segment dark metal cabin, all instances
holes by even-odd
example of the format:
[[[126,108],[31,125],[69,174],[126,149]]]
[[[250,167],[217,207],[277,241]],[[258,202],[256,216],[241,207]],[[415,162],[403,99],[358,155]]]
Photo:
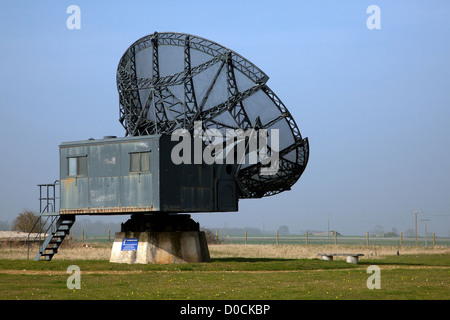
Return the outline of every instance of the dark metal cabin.
[[[188,164],[174,164],[171,159],[171,150],[179,142],[172,142],[169,135],[153,135],[146,136],[65,142],[60,145],[60,214],[126,214],[142,212],[201,212],[238,211],[238,197],[235,179],[235,166],[226,165]]]

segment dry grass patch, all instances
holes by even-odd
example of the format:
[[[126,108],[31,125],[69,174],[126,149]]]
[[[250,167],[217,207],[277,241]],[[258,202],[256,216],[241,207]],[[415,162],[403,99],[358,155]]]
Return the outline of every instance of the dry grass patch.
[[[360,259],[374,259],[383,257],[396,255],[398,249],[400,255],[413,254],[437,254],[450,253],[450,247],[445,246],[432,248],[418,247],[406,247],[402,248],[385,246],[370,247],[364,246],[338,245],[313,245],[283,244],[279,245],[271,244],[210,244],[209,247],[211,258],[228,258],[232,257],[251,258],[299,259],[309,259],[318,258],[317,254],[325,252],[346,253],[362,253],[365,255]],[[73,241],[66,241],[59,249],[58,253],[52,258],[55,260],[109,260],[113,243],[81,243]],[[2,243],[0,246],[0,259],[27,259],[28,249],[26,243]],[[30,259],[33,259],[38,250],[38,245],[32,245],[30,249]],[[338,257],[335,259],[345,259],[345,257]]]
[[[432,248],[418,247],[406,247],[402,248],[386,246],[371,247],[365,246],[339,245],[304,245],[292,244],[280,245],[228,244],[221,244],[219,245],[209,245],[210,255],[214,258],[236,257],[259,258],[309,259],[316,258],[318,253],[330,252],[335,253],[364,253],[363,259],[374,259],[389,256],[396,255],[398,250],[400,255],[405,254],[435,254],[450,253],[450,248],[445,246]]]
[[[109,260],[111,253],[112,243],[81,243],[74,241],[64,241],[60,248],[58,249],[58,253],[54,255],[53,260]],[[28,247],[26,243],[2,243],[0,246],[0,259],[27,259],[28,255]],[[34,258],[39,248],[37,244],[31,244],[29,252],[29,256],[30,260]]]

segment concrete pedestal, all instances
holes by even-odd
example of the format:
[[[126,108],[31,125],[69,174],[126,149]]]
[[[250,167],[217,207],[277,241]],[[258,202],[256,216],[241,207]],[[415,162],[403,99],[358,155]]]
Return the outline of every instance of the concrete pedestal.
[[[139,263],[143,264],[154,263],[185,263],[210,262],[210,257],[205,234],[203,231],[199,231],[199,226],[187,215],[169,215],[165,216],[157,215],[139,215],[131,218],[127,223],[123,224],[121,232],[116,232],[110,259],[110,262],[117,263],[126,263],[130,264]]]
[[[209,252],[206,241],[205,233],[200,231],[183,231],[181,232],[120,232],[116,233],[110,259],[110,262],[131,264],[138,263],[144,264],[153,263],[183,263],[210,262]],[[127,247],[125,241],[129,239],[137,239],[137,247]]]
[[[359,257],[357,256],[347,256],[346,258],[346,262],[349,263],[358,264],[359,260]]]

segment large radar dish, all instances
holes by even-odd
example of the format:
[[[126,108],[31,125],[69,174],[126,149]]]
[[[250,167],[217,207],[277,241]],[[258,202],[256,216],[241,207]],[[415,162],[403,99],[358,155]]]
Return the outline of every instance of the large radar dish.
[[[203,129],[220,129],[225,135],[226,129],[258,130],[266,128],[269,142],[272,129],[278,129],[278,169],[275,174],[265,175],[261,174],[262,163],[241,164],[236,174],[237,181],[240,188],[240,198],[258,198],[275,194],[288,190],[299,179],[306,167],[309,155],[308,138],[303,138],[291,114],[282,102],[266,84],[268,76],[255,65],[235,52],[207,39],[183,33],[159,33],[155,32],[136,41],[126,50],[119,63],[117,73],[117,83],[120,105],[120,121],[126,131],[126,135],[135,136],[159,134],[170,134],[181,127],[193,133],[195,121],[201,121]]]

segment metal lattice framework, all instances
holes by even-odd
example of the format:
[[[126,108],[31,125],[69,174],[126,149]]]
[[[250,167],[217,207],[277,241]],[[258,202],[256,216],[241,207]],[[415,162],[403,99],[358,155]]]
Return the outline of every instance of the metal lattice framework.
[[[299,179],[306,167],[309,155],[308,138],[303,138],[292,116],[282,102],[266,84],[269,77],[256,66],[238,54],[212,41],[192,35],[180,33],[154,33],[138,40],[129,47],[120,60],[117,72],[117,81],[120,103],[120,121],[126,130],[126,135],[133,136],[170,133],[179,128],[184,128],[192,132],[196,121],[201,121],[204,129],[216,128],[224,131],[228,129],[266,129],[270,136],[270,129],[279,129],[279,169],[274,175],[260,175],[261,163],[241,165],[237,173],[237,181],[240,186],[240,198],[257,198],[276,194],[289,189]]]

